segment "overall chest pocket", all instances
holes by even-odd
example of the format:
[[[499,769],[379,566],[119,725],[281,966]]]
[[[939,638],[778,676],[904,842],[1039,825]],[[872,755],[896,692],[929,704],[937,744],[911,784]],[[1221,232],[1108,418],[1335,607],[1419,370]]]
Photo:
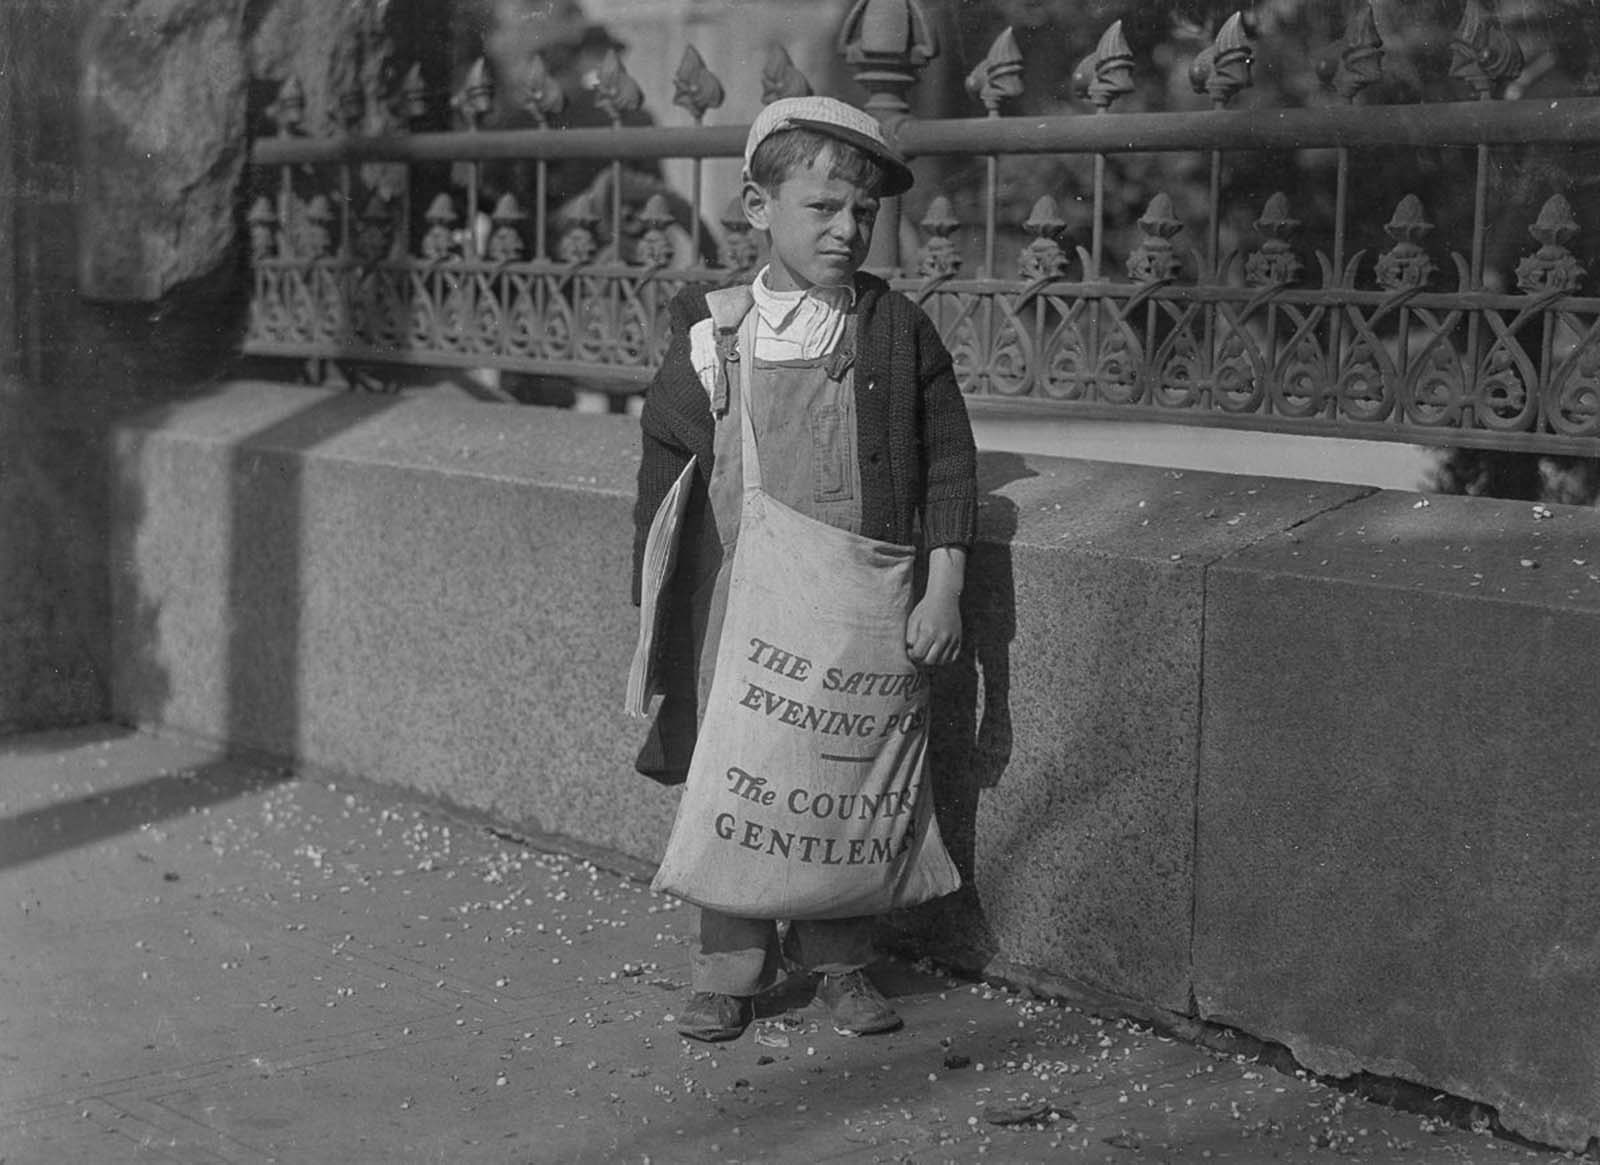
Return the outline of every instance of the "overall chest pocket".
[[[820,404],[811,409],[811,417],[814,497],[817,502],[851,501],[856,495],[855,470],[852,443],[843,410],[836,404]]]

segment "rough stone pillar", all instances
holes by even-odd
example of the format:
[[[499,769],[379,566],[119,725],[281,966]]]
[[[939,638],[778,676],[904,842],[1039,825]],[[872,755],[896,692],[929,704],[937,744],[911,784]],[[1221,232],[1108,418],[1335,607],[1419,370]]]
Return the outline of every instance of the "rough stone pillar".
[[[87,297],[115,301],[155,301],[178,285],[209,274],[227,259],[236,235],[234,200],[247,149],[244,0],[134,0],[132,4],[100,7],[87,30],[81,87],[82,167],[87,192],[80,225],[80,292]]]
[[[15,257],[17,253],[16,196],[18,185],[14,155],[14,95],[17,73],[17,19],[15,6],[0,6],[0,384],[18,372],[20,363],[17,341],[17,297]]]
[[[16,0],[0,5],[0,733],[96,720],[105,715],[105,618],[108,602],[103,551],[104,481],[96,435],[82,427],[57,423],[61,404],[50,377],[59,355],[77,342],[73,279],[73,204],[79,192],[74,158],[73,75],[82,5],[65,0]]]

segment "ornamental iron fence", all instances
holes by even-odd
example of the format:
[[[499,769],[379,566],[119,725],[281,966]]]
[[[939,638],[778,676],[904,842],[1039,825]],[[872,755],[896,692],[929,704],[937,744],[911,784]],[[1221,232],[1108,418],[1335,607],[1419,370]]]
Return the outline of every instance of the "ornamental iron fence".
[[[1070,417],[1152,421],[1536,452],[1600,455],[1600,299],[1582,294],[1588,273],[1571,247],[1580,229],[1568,198],[1553,189],[1540,202],[1490,207],[1494,170],[1532,145],[1569,150],[1600,145],[1600,98],[1506,99],[1505,88],[1523,70],[1520,46],[1477,0],[1469,0],[1451,45],[1450,76],[1471,99],[1401,105],[1366,104],[1362,94],[1382,78],[1383,40],[1365,3],[1315,62],[1329,100],[1315,107],[1231,109],[1252,80],[1253,48],[1245,18],[1234,14],[1195,59],[1189,77],[1210,108],[1122,113],[1116,105],[1135,88],[1135,58],[1116,22],[1073,74],[1083,111],[1043,117],[1002,116],[1027,81],[1009,29],[965,81],[982,117],[917,120],[906,96],[937,47],[917,0],[858,0],[839,31],[838,48],[890,136],[910,159],[979,159],[978,221],[964,222],[941,192],[913,223],[896,198],[881,209],[870,266],[923,306],[943,334],[970,402]],[[640,393],[666,348],[668,303],[683,285],[749,279],[762,253],[735,199],[712,226],[704,222],[704,162],[741,156],[745,125],[705,126],[724,87],[689,47],[675,76],[673,99],[691,126],[626,126],[644,97],[613,50],[588,80],[610,128],[557,128],[566,95],[535,56],[513,95],[534,128],[484,129],[495,99],[490,71],[480,60],[452,102],[460,132],[406,132],[427,110],[416,68],[383,97],[385,133],[355,133],[369,112],[359,92],[338,103],[336,133],[307,135],[304,96],[289,78],[269,111],[278,131],[254,142],[250,228],[253,280],[246,353],[341,361],[488,368],[575,379],[613,393]],[[1465,158],[1470,225],[1461,250],[1430,243],[1436,225],[1420,196],[1406,192],[1387,212],[1380,246],[1354,247],[1355,223],[1375,209],[1360,189],[1371,172],[1443,147]],[[1072,196],[1040,195],[1021,224],[1000,222],[1002,160],[1048,155],[1083,169]],[[1120,158],[1183,158],[1193,198],[1156,188],[1133,223],[1114,222],[1111,170]],[[1295,200],[1286,191],[1242,202],[1232,178],[1244,160],[1269,154],[1304,159],[1297,190],[1311,182],[1320,226],[1309,245]],[[631,188],[627,166],[673,159],[693,164],[687,198]],[[600,166],[601,181],[558,209],[548,205],[549,167],[575,160]],[[764,101],[812,91],[782,48],[773,48],[762,74]],[[1504,272],[1486,260],[1489,236],[1510,221],[1532,239]],[[486,165],[532,166],[527,200],[485,184]],[[1156,170],[1157,184],[1185,170]]]

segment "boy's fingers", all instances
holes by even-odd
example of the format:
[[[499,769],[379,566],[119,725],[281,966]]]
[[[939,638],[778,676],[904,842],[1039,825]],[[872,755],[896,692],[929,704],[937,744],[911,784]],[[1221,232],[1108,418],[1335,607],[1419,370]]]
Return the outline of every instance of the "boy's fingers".
[[[915,662],[933,665],[945,664],[959,657],[961,646],[959,638],[933,635],[926,638],[926,644],[922,638],[914,645],[908,644],[908,654]]]
[[[932,633],[924,629],[908,636],[907,645],[907,654],[914,662],[921,663],[930,662],[931,658],[937,650],[938,642]]]

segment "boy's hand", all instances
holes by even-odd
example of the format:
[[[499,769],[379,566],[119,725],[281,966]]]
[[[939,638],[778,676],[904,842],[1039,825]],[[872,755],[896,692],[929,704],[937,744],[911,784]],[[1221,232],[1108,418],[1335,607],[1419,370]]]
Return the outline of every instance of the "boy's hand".
[[[920,665],[935,666],[950,662],[959,657],[962,649],[962,625],[959,602],[964,580],[966,553],[962,547],[945,546],[930,551],[927,587],[923,597],[914,607],[908,620],[906,631],[907,654],[911,661]]]
[[[930,591],[915,606],[908,620],[906,631],[907,655],[915,664],[931,666],[942,665],[958,658],[961,651],[961,624],[958,593]]]

